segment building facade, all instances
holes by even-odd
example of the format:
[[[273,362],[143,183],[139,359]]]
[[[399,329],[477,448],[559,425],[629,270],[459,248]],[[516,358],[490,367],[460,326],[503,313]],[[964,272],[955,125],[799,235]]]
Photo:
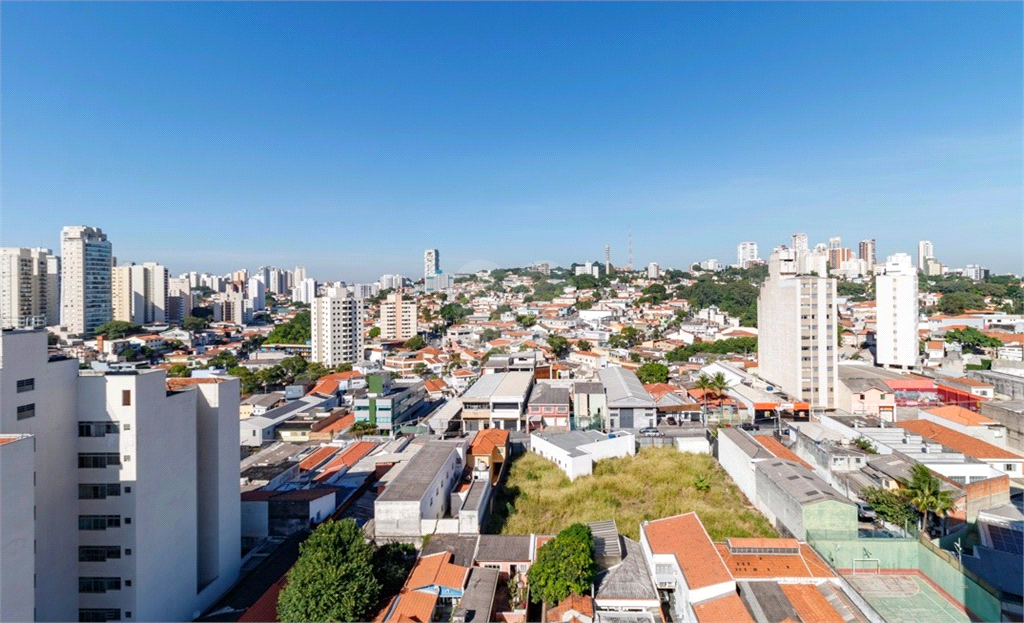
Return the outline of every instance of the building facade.
[[[414,301],[405,301],[400,293],[392,293],[381,303],[380,312],[380,326],[381,332],[380,336],[382,340],[407,340],[415,336],[418,330],[417,317],[418,312],[417,305]]]
[[[72,334],[88,334],[101,325],[112,320],[112,291],[111,287],[112,247],[105,234],[98,228],[82,226],[69,226],[62,229],[61,260],[61,323]]]
[[[917,364],[919,348],[918,323],[919,308],[918,291],[918,277],[909,255],[901,253],[889,256],[885,265],[885,272],[876,276],[876,360],[879,365],[912,368]]]
[[[934,259],[934,250],[932,242],[921,240],[918,245],[918,261],[917,265],[918,271],[928,274],[928,260]]]
[[[331,367],[344,363],[361,360],[364,340],[362,323],[363,319],[362,303],[343,288],[330,287],[325,296],[314,298],[311,312],[312,361]]]
[[[776,384],[798,401],[807,402],[813,407],[833,408],[835,388],[838,382],[836,280],[819,276],[799,274],[797,266],[797,253],[792,249],[781,248],[774,251],[769,262],[769,277],[762,286],[758,299],[759,363],[760,376]]]
[[[54,276],[50,273],[51,253],[50,249],[5,247],[0,249],[0,326],[13,328],[34,327],[53,325],[59,323],[59,311],[53,306],[56,302],[51,290],[58,286]]]
[[[875,239],[864,239],[859,244],[858,253],[859,259],[863,260],[867,263],[869,271],[876,263],[876,243]]]
[[[440,266],[439,251],[436,249],[427,249],[424,253],[424,278],[432,276],[441,272]]]
[[[141,265],[130,265],[111,267],[112,319],[130,322],[141,325],[168,321],[167,311],[169,286],[169,275],[167,269],[161,265],[148,262]]]

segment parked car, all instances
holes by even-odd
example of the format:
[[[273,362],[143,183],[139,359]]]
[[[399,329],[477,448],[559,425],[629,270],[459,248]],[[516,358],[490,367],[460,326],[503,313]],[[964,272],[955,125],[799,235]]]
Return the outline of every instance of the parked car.
[[[670,416],[671,417],[666,418],[666,423],[670,425],[677,425],[675,418]]]
[[[649,437],[661,437],[665,436],[665,433],[656,428],[652,427],[648,427],[639,430],[640,436]]]
[[[876,514],[873,508],[867,502],[857,501],[858,515],[858,520],[867,522],[868,521],[874,522]]]
[[[760,430],[760,425],[748,422],[744,422],[746,423],[742,423],[740,427],[744,430]]]

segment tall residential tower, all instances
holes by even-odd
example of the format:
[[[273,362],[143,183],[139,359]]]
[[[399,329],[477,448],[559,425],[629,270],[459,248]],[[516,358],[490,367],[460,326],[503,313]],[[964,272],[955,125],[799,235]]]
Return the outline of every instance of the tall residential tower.
[[[71,334],[89,334],[97,327],[112,320],[112,292],[111,287],[112,247],[105,234],[98,228],[82,226],[71,226],[63,228],[61,237],[61,323]]]
[[[876,279],[876,362],[886,367],[893,366],[912,368],[917,364],[919,347],[918,324],[919,305],[918,296],[918,277],[914,269],[911,258],[908,254],[899,253],[888,257],[883,274],[879,274]]]

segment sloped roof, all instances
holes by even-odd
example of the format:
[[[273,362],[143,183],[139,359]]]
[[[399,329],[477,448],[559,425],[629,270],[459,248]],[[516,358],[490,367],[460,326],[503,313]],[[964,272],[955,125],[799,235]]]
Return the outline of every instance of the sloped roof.
[[[732,593],[692,606],[698,623],[756,623],[737,593]]]
[[[731,581],[733,578],[695,512],[685,514],[649,522],[641,525],[653,553],[673,555],[682,571],[687,583],[691,590]]]
[[[907,421],[897,422],[898,426],[941,444],[965,455],[978,459],[999,459],[1022,460],[1023,456],[975,438],[926,420],[911,420]]]

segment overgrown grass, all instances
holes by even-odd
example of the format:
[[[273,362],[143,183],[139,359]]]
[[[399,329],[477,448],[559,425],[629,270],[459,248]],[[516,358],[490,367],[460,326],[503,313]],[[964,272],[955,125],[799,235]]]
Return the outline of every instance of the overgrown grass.
[[[640,522],[696,511],[713,539],[717,542],[727,537],[778,536],[767,519],[752,507],[714,458],[709,455],[682,453],[672,448],[646,448],[633,457],[603,460],[596,463],[593,475],[571,482],[555,464],[530,451],[514,460],[505,486],[499,491],[489,531],[504,534],[555,534],[572,523],[614,519],[620,533],[638,540]],[[695,486],[698,476],[706,476],[711,488],[702,494]]]

